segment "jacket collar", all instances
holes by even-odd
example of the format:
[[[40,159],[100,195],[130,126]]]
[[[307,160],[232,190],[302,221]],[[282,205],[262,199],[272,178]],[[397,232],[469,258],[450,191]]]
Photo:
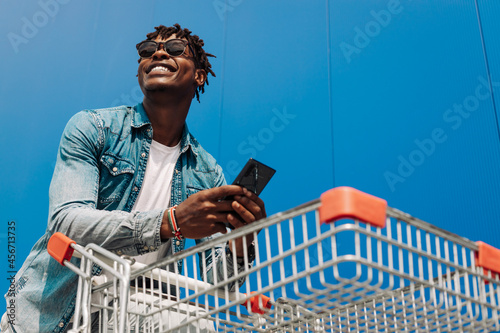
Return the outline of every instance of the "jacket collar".
[[[191,150],[195,156],[198,156],[198,153],[199,145],[197,141],[191,134],[188,129],[188,127],[186,123],[185,122],[181,141],[180,148],[180,152],[182,153],[186,152],[190,147],[192,149]]]
[[[187,123],[185,123],[181,139],[180,146],[180,152],[183,153],[187,151],[190,147],[194,155],[197,156],[198,154],[199,145],[197,141],[191,134],[188,129]],[[143,103],[138,103],[134,108],[135,111],[132,120],[132,124],[131,126],[135,128],[139,128],[146,125],[152,125],[143,107]]]
[[[133,108],[135,111],[133,115],[132,122],[132,127],[137,128],[139,128],[147,124],[151,125],[151,123],[143,107],[143,103],[139,103]]]

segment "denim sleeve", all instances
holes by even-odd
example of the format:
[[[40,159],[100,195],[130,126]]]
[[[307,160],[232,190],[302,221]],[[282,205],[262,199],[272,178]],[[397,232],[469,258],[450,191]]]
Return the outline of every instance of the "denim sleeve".
[[[98,197],[99,179],[99,157],[104,145],[104,132],[102,122],[95,112],[89,111],[82,111],[74,116],[68,123],[62,135],[55,168],[49,191],[49,210],[48,231],[52,233],[59,231],[71,238],[83,246],[93,243],[120,254],[137,255],[154,250],[161,244],[160,233],[160,228],[164,210],[154,210],[146,212],[132,213],[121,211],[105,211],[96,209]]]

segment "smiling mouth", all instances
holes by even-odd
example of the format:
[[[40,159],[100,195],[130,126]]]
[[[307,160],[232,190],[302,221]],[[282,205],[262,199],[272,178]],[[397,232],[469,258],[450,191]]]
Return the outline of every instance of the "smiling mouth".
[[[150,74],[150,73],[154,74],[156,73],[161,74],[172,73],[177,71],[177,68],[169,64],[162,63],[160,64],[154,64],[150,65],[148,69],[146,70],[146,74]]]
[[[161,66],[157,66],[153,68],[152,68],[149,73],[158,72],[171,72],[171,70],[165,67]]]

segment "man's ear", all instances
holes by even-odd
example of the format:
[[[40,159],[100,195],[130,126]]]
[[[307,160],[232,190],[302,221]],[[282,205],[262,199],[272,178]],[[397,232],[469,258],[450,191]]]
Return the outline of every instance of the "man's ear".
[[[206,74],[205,70],[201,69],[196,69],[195,74],[195,81],[198,87],[204,84],[207,78],[207,74]]]

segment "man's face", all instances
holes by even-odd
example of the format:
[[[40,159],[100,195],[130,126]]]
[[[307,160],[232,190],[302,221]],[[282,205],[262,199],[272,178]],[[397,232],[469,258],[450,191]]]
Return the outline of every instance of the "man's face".
[[[196,87],[203,83],[205,75],[200,83],[199,73],[203,70],[196,69],[193,56],[189,47],[187,45],[182,56],[170,56],[164,49],[162,44],[150,58],[142,58],[139,64],[138,71],[138,78],[139,84],[145,96],[155,92],[172,91],[179,95],[188,94],[193,97]],[[155,40],[158,44],[176,38],[173,34],[172,36],[165,38],[158,36]]]

